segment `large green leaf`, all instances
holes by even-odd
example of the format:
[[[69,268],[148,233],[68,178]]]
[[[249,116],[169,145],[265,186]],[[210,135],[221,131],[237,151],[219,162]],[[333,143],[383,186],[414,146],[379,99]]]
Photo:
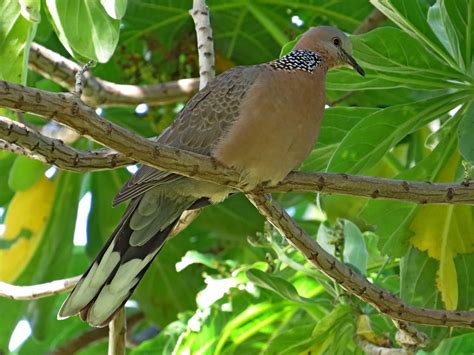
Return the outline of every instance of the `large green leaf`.
[[[445,0],[438,0],[435,4],[431,6],[428,12],[428,22],[440,41],[449,53],[456,61],[461,68],[464,68],[464,61],[461,52],[459,42],[456,31],[450,17],[446,11],[445,6]]]
[[[413,203],[376,200],[370,200],[364,209],[361,213],[361,217],[370,225],[376,227],[376,232],[380,238],[379,242],[382,253],[396,257],[400,257],[404,255],[408,246],[408,239],[411,235],[409,229],[409,225],[417,210],[417,205]],[[434,181],[437,177],[443,167],[449,160],[452,155],[455,148],[455,137],[453,129],[451,133],[441,144],[439,144],[431,154],[412,168],[399,174],[395,178],[400,179],[411,180]]]
[[[317,303],[316,301],[300,296],[294,286],[289,282],[282,278],[278,276],[267,273],[257,269],[249,269],[246,274],[250,281],[263,288],[270,290],[274,292],[283,298],[293,302],[305,304],[313,304]]]
[[[470,78],[453,69],[420,44],[420,42],[401,30],[395,28],[383,27],[360,36],[352,36],[354,55],[361,66],[369,71],[368,78],[371,78],[374,70],[378,80],[383,79],[393,81],[408,87],[431,89],[438,88],[457,87]],[[357,82],[363,82],[360,78]]]
[[[427,20],[430,4],[430,0],[419,0],[415,1],[409,0],[370,0],[371,3],[402,29],[413,37],[431,51],[441,58],[448,64],[454,68],[459,68],[455,60],[444,47],[432,29]]]
[[[400,289],[400,295],[402,299],[411,305],[428,308],[443,308],[443,304],[440,293],[436,290],[436,271],[438,267],[437,262],[433,259],[427,257],[426,253],[420,251],[413,247],[410,247],[405,255],[401,260],[400,265],[400,276],[401,280]],[[447,328],[431,327],[420,327],[430,338],[431,348],[435,346],[448,332]]]
[[[323,123],[321,129],[320,137],[317,142],[316,146],[304,162],[301,168],[304,171],[321,171],[325,169],[331,157],[334,153],[340,143],[352,128],[358,124],[361,120],[379,110],[375,108],[345,107],[336,107],[325,110]]]
[[[362,234],[357,226],[353,223],[345,219],[344,224],[344,252],[343,250],[344,263],[348,264],[357,269],[362,275],[366,275],[367,271],[368,253],[366,245]]]
[[[424,125],[460,104],[465,98],[465,93],[453,94],[413,103],[409,105],[403,104],[390,107],[376,112],[360,120],[343,139],[332,156],[326,171],[354,173],[365,172],[380,160],[386,153],[406,136],[420,128]]]
[[[100,3],[99,0],[86,0],[82,1],[68,0],[46,0],[46,6],[49,13],[57,34],[63,45],[71,55],[76,55],[80,59],[91,59],[103,63],[108,61],[114,52],[119,39],[119,28],[120,22],[110,17]]]
[[[4,80],[14,82],[25,84],[26,82],[28,57],[30,45],[35,33],[36,26],[21,15],[19,2],[14,0],[8,1],[0,1],[0,8],[1,17],[0,24],[0,80]]]
[[[38,283],[61,279],[70,275],[67,274],[72,252],[76,218],[82,181],[82,175],[69,172],[62,172],[58,177],[58,185],[51,217],[44,234],[41,246],[37,253],[39,259],[33,279],[33,283]],[[48,336],[51,329],[57,321],[56,316],[57,310],[55,306],[57,302],[57,297],[50,297],[34,301],[30,306],[30,318],[32,322],[32,328],[34,336],[38,339],[43,339]]]
[[[434,355],[457,354],[470,354],[474,353],[474,333],[467,334],[461,335],[446,339],[442,341],[437,349],[431,354]]]
[[[471,69],[474,44],[474,34],[473,36],[474,26],[473,20],[474,18],[474,5],[472,0],[443,0],[444,9],[447,13],[443,16],[448,16],[454,27],[459,45],[461,53],[464,59],[466,71],[469,73]]]

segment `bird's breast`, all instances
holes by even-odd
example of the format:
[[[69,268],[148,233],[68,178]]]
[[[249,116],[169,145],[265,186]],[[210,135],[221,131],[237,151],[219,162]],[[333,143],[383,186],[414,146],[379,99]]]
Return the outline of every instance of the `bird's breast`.
[[[274,184],[280,181],[291,171],[298,167],[312,150],[318,135],[323,114],[325,101],[324,72],[309,73],[300,71],[292,72],[269,70],[261,74],[242,100],[239,117],[213,150],[213,156],[222,163],[238,170],[242,173],[242,177],[249,185],[253,186],[263,182],[270,182]]]

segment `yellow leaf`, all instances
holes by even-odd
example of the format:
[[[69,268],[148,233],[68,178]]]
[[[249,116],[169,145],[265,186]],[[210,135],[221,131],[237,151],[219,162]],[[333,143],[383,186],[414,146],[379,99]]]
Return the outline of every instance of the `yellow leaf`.
[[[410,229],[415,233],[410,239],[410,243],[419,249],[428,253],[429,257],[433,258],[439,261],[439,268],[437,272],[437,287],[440,292],[446,308],[451,310],[457,308],[458,300],[458,293],[457,274],[455,266],[454,259],[458,254],[462,254],[474,252],[474,228],[471,211],[471,207],[466,205],[427,205],[418,207],[416,215],[412,221]],[[460,156],[456,154],[443,169],[440,174],[438,181],[453,181],[455,171]]]
[[[56,184],[44,176],[34,185],[28,190],[17,192],[10,203],[5,219],[5,231],[0,241],[0,277],[0,281],[10,282],[14,280],[18,277],[28,264],[33,256],[41,240],[44,228],[50,215],[55,193]]]

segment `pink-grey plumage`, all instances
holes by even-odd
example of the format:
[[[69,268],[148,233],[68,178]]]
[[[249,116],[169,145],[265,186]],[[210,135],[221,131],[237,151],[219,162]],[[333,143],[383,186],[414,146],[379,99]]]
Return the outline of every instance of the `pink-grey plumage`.
[[[192,98],[178,115],[174,123],[156,139],[161,143],[214,157],[223,164],[236,169],[241,173],[241,178],[251,186],[264,182],[275,184],[282,180],[289,172],[298,167],[311,151],[318,136],[325,105],[325,83],[327,71],[334,67],[349,64],[363,76],[363,71],[351,56],[352,48],[349,39],[337,28],[322,26],[309,29],[300,39],[292,52],[272,62],[248,67],[236,67],[218,76]],[[114,205],[130,199],[129,205],[121,221],[106,244],[62,306],[58,318],[65,318],[80,313],[82,319],[94,326],[105,326],[115,313],[128,299],[183,212],[206,204],[220,202],[233,192],[230,188],[189,178],[143,166],[118,193],[114,201]]]

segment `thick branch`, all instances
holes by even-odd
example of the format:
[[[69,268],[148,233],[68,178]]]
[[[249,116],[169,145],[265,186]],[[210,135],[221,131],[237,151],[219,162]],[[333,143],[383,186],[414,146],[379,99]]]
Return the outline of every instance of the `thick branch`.
[[[19,286],[11,285],[0,281],[0,297],[4,297],[16,300],[32,300],[47,297],[68,291],[72,289],[80,279],[80,276],[76,276],[71,278],[53,281],[47,283],[30,286]]]
[[[58,121],[90,137],[122,154],[116,155],[114,164],[112,159],[115,153],[105,151],[103,156],[90,156],[98,152],[80,154],[76,151],[69,151],[72,155],[78,153],[80,158],[69,161],[70,155],[65,155],[59,160],[65,169],[74,170],[76,166],[87,167],[91,170],[111,168],[113,165],[128,164],[132,161],[139,161],[156,168],[199,179],[235,187],[239,189],[245,189],[238,173],[225,167],[208,157],[166,146],[159,145],[124,129],[98,116],[93,109],[84,104],[73,95],[53,93],[0,81],[0,105],[16,110],[21,110],[47,117],[53,117]],[[452,184],[406,181],[339,174],[317,173],[292,173],[276,187],[264,188],[268,192],[290,192],[315,191],[325,193],[336,193],[375,198],[381,198],[408,201],[418,203],[474,203],[474,185],[465,182]],[[11,126],[11,121],[6,121],[7,127],[0,122],[0,139],[20,145],[19,138],[24,136],[19,125]],[[8,139],[10,127],[12,131],[21,130],[13,139]],[[36,144],[33,140],[25,142],[25,147],[32,149]],[[45,145],[43,154],[52,146]]]
[[[407,304],[399,298],[366,280],[363,276],[357,273],[328,253],[316,242],[307,235],[302,228],[295,223],[282,207],[272,200],[271,195],[251,194],[246,194],[249,199],[266,219],[276,227],[288,241],[292,245],[314,266],[348,291],[373,306],[380,312],[394,319],[423,324],[441,326],[474,327],[474,312],[468,311],[449,311],[434,309],[419,308]]]
[[[142,85],[144,86],[118,84],[96,78],[88,72],[84,77],[85,81],[82,95],[82,99],[88,104],[94,107],[103,106],[119,106],[136,105],[142,103],[153,105],[163,104],[184,101],[195,93],[199,87],[199,79],[183,79],[176,81],[152,85]],[[50,50],[38,44],[33,43],[31,49],[29,66],[33,70],[73,92],[76,84],[75,73],[81,70],[81,66]]]
[[[127,158],[123,155],[108,149],[103,149],[87,152],[77,150],[65,144],[60,140],[47,137],[23,124],[9,119],[5,117],[0,116],[0,138],[9,145],[0,144],[0,148],[8,149],[18,154],[22,154],[66,170],[81,172],[93,170],[99,170],[110,169],[121,166],[134,164],[134,161]]]

